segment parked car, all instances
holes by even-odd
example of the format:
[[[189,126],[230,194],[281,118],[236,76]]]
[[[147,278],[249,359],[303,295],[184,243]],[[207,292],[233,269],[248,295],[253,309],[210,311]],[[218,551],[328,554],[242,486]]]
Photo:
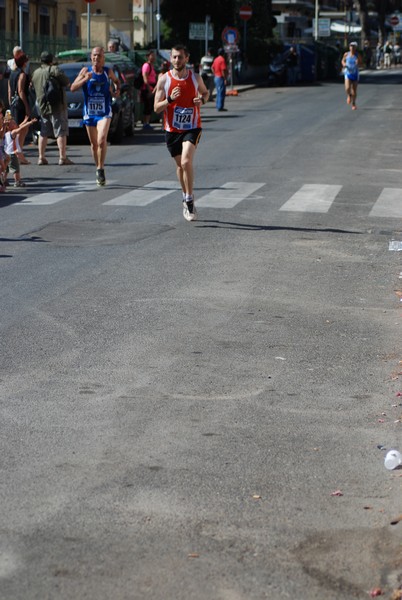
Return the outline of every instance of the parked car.
[[[112,117],[109,132],[109,140],[113,143],[120,143],[124,136],[133,136],[134,134],[136,119],[136,113],[135,109],[136,101],[136,91],[133,85],[127,81],[127,78],[122,71],[119,65],[111,63],[106,63],[105,67],[112,68],[115,74],[119,78],[121,86],[119,97],[112,97]],[[68,112],[69,136],[87,134],[82,122],[84,101],[84,94],[82,89],[73,92],[66,90]],[[72,83],[76,78],[82,68],[91,66],[91,62],[70,62],[57,65],[66,75]],[[39,126],[33,133],[33,141],[37,144],[39,132]]]

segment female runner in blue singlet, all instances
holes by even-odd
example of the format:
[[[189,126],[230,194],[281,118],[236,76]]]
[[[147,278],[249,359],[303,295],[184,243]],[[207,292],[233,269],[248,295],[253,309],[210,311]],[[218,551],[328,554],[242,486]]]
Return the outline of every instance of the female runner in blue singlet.
[[[84,105],[83,122],[86,128],[91,145],[91,150],[96,166],[96,177],[97,185],[102,186],[106,183],[104,168],[107,149],[107,138],[112,116],[110,81],[114,86],[114,95],[117,96],[120,92],[120,82],[111,68],[105,67],[105,60],[104,49],[96,46],[91,53],[91,68],[83,67],[70,88],[73,92],[83,87],[84,97]]]
[[[359,72],[360,58],[358,55],[356,42],[351,42],[349,46],[349,52],[345,53],[342,59],[342,65],[344,70],[345,82],[345,89],[347,96],[347,103],[352,105],[352,110],[356,110],[357,87],[359,79]]]

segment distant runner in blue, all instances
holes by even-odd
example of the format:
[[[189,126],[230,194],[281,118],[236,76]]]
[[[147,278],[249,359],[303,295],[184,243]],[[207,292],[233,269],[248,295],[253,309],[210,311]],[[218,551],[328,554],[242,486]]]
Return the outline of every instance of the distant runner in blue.
[[[342,66],[344,70],[345,82],[345,89],[347,96],[347,104],[352,104],[352,110],[357,110],[356,102],[357,94],[357,89],[359,78],[359,65],[361,64],[361,60],[358,54],[357,47],[357,42],[351,42],[349,45],[349,52],[345,53],[342,59]]]
[[[84,105],[83,122],[86,127],[96,168],[96,181],[98,186],[104,186],[106,182],[104,167],[107,149],[107,138],[112,116],[112,110],[111,105],[112,93],[117,97],[120,92],[120,82],[111,68],[105,67],[105,56],[103,47],[94,47],[91,53],[91,68],[83,67],[70,88],[73,92],[83,87],[84,99]]]

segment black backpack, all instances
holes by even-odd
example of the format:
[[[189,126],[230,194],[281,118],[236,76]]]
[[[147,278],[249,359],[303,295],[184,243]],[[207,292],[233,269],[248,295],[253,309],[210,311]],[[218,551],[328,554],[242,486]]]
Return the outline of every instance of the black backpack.
[[[134,85],[135,89],[140,90],[144,83],[144,81],[142,73],[142,69],[139,69],[138,73],[137,74],[134,79]]]
[[[44,101],[52,107],[56,106],[62,103],[62,94],[59,82],[58,82],[57,78],[50,74],[51,67],[49,67],[49,75],[44,85]]]

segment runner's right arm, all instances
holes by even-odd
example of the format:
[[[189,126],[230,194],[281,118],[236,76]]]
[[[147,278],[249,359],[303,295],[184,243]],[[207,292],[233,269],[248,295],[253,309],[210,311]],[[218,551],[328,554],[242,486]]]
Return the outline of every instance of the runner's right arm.
[[[71,85],[70,89],[72,92],[77,90],[81,88],[85,83],[91,79],[92,75],[92,73],[88,71],[88,67],[84,67],[80,72],[77,77]]]

